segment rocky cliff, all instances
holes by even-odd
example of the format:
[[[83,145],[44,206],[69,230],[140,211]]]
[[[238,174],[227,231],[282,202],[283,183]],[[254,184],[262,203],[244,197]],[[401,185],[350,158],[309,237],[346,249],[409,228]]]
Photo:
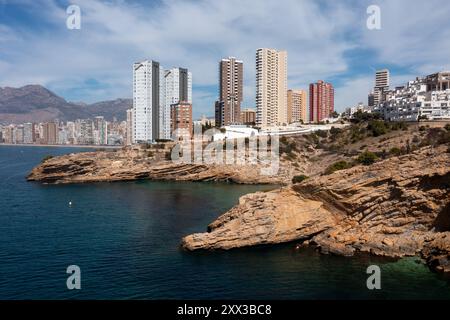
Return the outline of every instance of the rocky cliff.
[[[149,179],[189,181],[224,181],[249,184],[264,183],[285,185],[281,189],[247,195],[241,198],[239,204],[210,224],[208,232],[190,235],[183,239],[182,244],[187,250],[208,249],[227,249],[264,244],[272,244],[295,241],[304,245],[314,245],[323,253],[351,256],[357,252],[366,252],[377,255],[396,257],[419,255],[435,270],[449,273],[450,228],[449,197],[450,181],[450,126],[442,123],[440,127],[411,126],[405,130],[390,132],[383,136],[370,136],[354,143],[344,144],[356,132],[360,133],[364,127],[351,127],[345,130],[299,136],[280,139],[280,172],[274,176],[263,176],[260,164],[250,165],[235,165],[179,164],[166,160],[173,144],[142,145],[115,151],[102,151],[66,155],[44,161],[30,173],[27,180],[48,183],[76,183]],[[360,157],[371,153],[361,151],[368,146],[376,153],[369,162]],[[344,160],[346,166],[337,166]],[[400,146],[406,140],[406,147]],[[303,181],[296,184],[290,181]]]
[[[289,181],[289,177],[281,174],[274,176],[267,176],[262,174],[260,166],[256,165],[211,165],[190,163],[184,164],[179,164],[166,160],[166,156],[172,145],[155,145],[151,149],[127,148],[115,151],[101,151],[71,154],[48,159],[33,169],[26,179],[30,181],[39,181],[45,183],[59,184],[97,182],[106,182],[140,180],[209,181],[220,181],[247,184],[281,184]]]
[[[209,225],[208,232],[190,235],[183,239],[182,246],[188,250],[207,249],[228,249],[253,245],[297,241],[306,245],[315,245],[321,252],[350,256],[358,252],[368,252],[373,254],[394,257],[421,255],[432,268],[444,272],[450,272],[450,213],[449,209],[450,197],[450,155],[445,145],[437,148],[426,147],[407,155],[392,158],[367,166],[359,166],[337,172],[308,179],[301,183],[270,192],[247,195],[241,198],[239,204]]]

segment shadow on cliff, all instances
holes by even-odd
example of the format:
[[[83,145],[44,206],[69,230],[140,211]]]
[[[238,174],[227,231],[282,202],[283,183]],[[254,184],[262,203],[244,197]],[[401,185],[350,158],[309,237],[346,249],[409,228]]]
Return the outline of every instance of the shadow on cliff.
[[[450,231],[450,201],[438,214],[433,224],[433,228],[438,232],[443,232]]]
[[[434,189],[439,189],[450,190],[450,173],[447,173],[443,175],[426,176],[421,179],[419,187],[425,191],[430,191]],[[442,209],[438,214],[432,225],[436,232],[443,232],[450,231],[450,202],[448,202]]]

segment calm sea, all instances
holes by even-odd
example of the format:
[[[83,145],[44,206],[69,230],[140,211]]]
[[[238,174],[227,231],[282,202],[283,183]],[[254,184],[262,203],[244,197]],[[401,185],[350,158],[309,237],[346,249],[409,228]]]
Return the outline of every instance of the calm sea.
[[[268,187],[204,183],[139,182],[105,183],[78,185],[44,185],[26,182],[25,175],[46,156],[83,151],[79,149],[0,146],[0,299],[335,299],[355,299],[450,298],[450,281],[432,272],[414,258],[390,260],[361,255],[351,258],[321,255],[310,249],[295,251],[292,244],[233,250],[228,252],[185,252],[179,249],[180,239],[187,234],[204,231],[208,223],[233,206],[241,195]],[[367,266],[378,264],[382,270],[381,291],[371,291],[366,288]],[[81,268],[81,290],[69,291],[66,286],[66,267],[76,264]]]

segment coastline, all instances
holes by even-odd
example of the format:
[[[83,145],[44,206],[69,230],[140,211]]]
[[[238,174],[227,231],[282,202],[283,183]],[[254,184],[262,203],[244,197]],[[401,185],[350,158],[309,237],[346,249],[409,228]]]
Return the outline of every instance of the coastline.
[[[47,147],[68,148],[79,148],[86,149],[84,148],[97,149],[120,149],[124,147],[125,146],[113,146],[93,145],[56,145],[36,144],[12,144],[0,143],[0,147],[3,146],[8,146],[29,147]]]
[[[432,270],[450,274],[450,222],[448,215],[450,205],[448,195],[450,188],[450,149],[447,143],[450,136],[448,128],[429,129],[412,126],[403,130],[393,129],[384,135],[372,136],[367,123],[357,130],[365,132],[366,136],[352,143],[345,143],[352,135],[352,128],[327,134],[322,137],[318,135],[302,136],[280,139],[280,170],[277,175],[267,176],[261,174],[261,165],[195,164],[169,161],[171,145],[155,145],[124,148],[114,152],[101,151],[72,154],[48,159],[33,169],[27,177],[27,181],[36,181],[46,184],[59,184],[145,180],[202,182],[230,182],[240,184],[278,184],[284,187],[268,192],[259,192],[241,197],[238,204],[209,224],[207,232],[188,235],[183,238],[181,246],[188,251],[203,250],[229,249],[280,243],[297,242],[300,246],[317,246],[321,253],[345,256],[352,256],[359,252],[367,252],[376,256],[394,257],[421,256]],[[416,141],[395,154],[396,147],[404,143],[405,135]],[[345,168],[329,169],[342,162],[346,164]],[[366,161],[370,155],[374,157],[371,161]],[[384,150],[393,150],[389,155]]]
[[[215,165],[188,163],[176,163],[166,159],[167,150],[155,148],[151,149],[141,149],[125,148],[113,151],[109,150],[75,153],[48,159],[33,169],[27,177],[27,181],[37,181],[48,184],[63,184],[144,180],[177,181],[202,182],[229,182],[248,185],[263,184],[284,185],[288,183],[290,177],[277,175],[269,176],[262,174],[260,166],[250,165],[237,166],[231,165]]]
[[[448,196],[450,176],[450,154],[444,145],[436,148],[426,147],[407,155],[392,158],[367,166],[360,165],[328,175],[319,176],[269,192],[259,192],[242,196],[238,204],[208,225],[207,232],[188,235],[182,239],[181,246],[188,251],[207,250],[226,250],[261,245],[297,242],[297,249],[312,246],[322,253],[349,257],[362,252],[377,256],[396,258],[420,256],[431,269],[441,273],[450,274],[450,221],[448,216],[450,207]]]

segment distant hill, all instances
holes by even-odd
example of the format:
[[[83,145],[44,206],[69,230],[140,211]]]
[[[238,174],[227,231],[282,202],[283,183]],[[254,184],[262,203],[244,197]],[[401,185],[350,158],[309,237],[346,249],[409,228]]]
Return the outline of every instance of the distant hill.
[[[57,119],[67,121],[86,118],[91,118],[95,116],[103,116],[108,120],[112,120],[115,116],[119,121],[126,120],[126,110],[132,107],[132,99],[119,99],[99,102],[92,104],[78,103],[69,102],[42,86],[38,85],[28,85],[20,88],[0,87],[0,123],[5,124],[13,123],[36,122],[45,122]]]
[[[108,120],[112,120],[115,116],[119,121],[126,120],[126,110],[132,108],[132,99],[117,99],[115,100],[103,101],[91,104],[86,106],[86,107],[92,115],[104,116]]]

